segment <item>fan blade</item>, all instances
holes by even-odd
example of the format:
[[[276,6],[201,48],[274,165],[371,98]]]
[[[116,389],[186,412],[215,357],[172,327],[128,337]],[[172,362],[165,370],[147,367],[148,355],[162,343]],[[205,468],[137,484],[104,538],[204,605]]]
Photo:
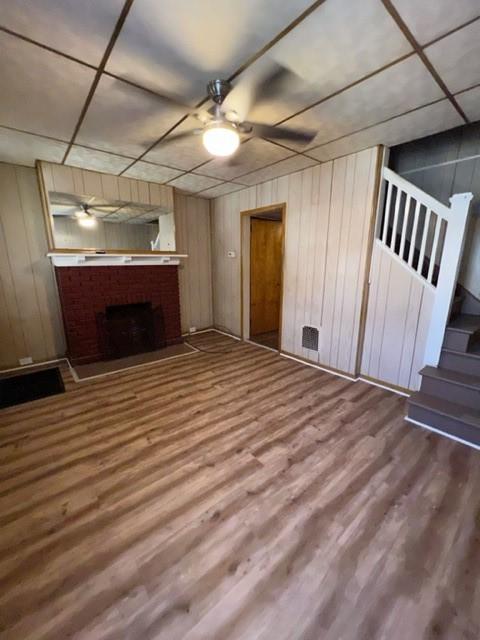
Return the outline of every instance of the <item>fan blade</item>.
[[[162,140],[159,144],[162,145],[167,144],[195,135],[197,135],[202,132],[202,129],[197,128],[183,131],[169,135]]]
[[[298,80],[298,76],[290,70],[283,66],[275,63],[269,74],[263,77],[262,81],[255,87],[252,99],[252,104],[257,104],[269,99],[276,97],[281,93],[283,88],[287,85]]]
[[[241,124],[252,128],[252,132],[254,136],[280,140],[284,140],[306,144],[312,141],[316,135],[317,132],[310,130],[290,129],[283,127],[272,126],[248,122],[245,122]]]

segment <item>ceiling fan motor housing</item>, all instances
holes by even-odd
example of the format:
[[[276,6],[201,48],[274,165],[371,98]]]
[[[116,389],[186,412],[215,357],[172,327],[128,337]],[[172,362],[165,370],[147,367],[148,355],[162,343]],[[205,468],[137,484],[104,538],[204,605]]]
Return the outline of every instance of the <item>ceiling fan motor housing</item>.
[[[216,79],[209,82],[207,86],[207,90],[210,97],[216,104],[221,105],[231,89],[231,85],[229,81],[220,79]]]

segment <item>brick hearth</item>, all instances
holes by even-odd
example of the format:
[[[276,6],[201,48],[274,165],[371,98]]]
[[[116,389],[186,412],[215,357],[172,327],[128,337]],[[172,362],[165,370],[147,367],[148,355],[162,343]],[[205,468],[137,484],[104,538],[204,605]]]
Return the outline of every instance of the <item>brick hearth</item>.
[[[56,276],[59,290],[68,349],[68,354],[72,364],[78,364],[97,361],[104,357],[97,322],[98,313],[104,313],[107,306],[151,302],[153,308],[161,306],[163,311],[166,344],[171,345],[181,341],[180,308],[177,266],[148,266],[56,267]]]

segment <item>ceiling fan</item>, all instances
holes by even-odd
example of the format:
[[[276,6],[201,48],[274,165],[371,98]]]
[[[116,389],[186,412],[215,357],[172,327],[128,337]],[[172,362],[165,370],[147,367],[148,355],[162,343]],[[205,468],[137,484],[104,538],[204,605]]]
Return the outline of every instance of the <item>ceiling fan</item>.
[[[168,135],[160,144],[165,144],[195,135],[202,135],[203,145],[211,155],[223,157],[231,156],[239,147],[241,134],[250,134],[256,137],[293,142],[299,144],[308,144],[318,132],[305,129],[295,129],[252,122],[245,120],[250,108],[280,95],[287,86],[298,85],[299,77],[288,69],[276,63],[271,65],[267,73],[257,78],[253,85],[247,86],[248,82],[241,82],[234,86],[229,80],[219,79],[210,80],[207,85],[208,100],[214,102],[210,108],[194,109],[180,102],[176,97],[154,93],[159,99],[185,111],[201,123],[200,127]]]

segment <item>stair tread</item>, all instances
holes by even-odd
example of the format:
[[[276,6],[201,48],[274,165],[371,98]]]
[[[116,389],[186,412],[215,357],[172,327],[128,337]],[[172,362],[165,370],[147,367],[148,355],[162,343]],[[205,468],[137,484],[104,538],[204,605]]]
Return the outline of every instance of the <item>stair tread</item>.
[[[450,353],[467,357],[478,360],[480,357],[480,344],[478,344],[473,347],[469,348],[468,351],[460,351],[448,348],[449,347],[442,347],[442,352]]]
[[[425,366],[419,373],[423,375],[441,380],[443,380],[474,389],[480,391],[480,376],[477,376],[460,372],[453,370],[439,367]]]
[[[410,397],[408,403],[447,416],[469,425],[480,429],[480,411],[478,411],[462,405],[420,392],[415,392]]]
[[[452,329],[454,330],[471,334],[475,333],[476,331],[480,329],[480,316],[476,315],[466,314],[459,314],[448,324],[447,329]]]

